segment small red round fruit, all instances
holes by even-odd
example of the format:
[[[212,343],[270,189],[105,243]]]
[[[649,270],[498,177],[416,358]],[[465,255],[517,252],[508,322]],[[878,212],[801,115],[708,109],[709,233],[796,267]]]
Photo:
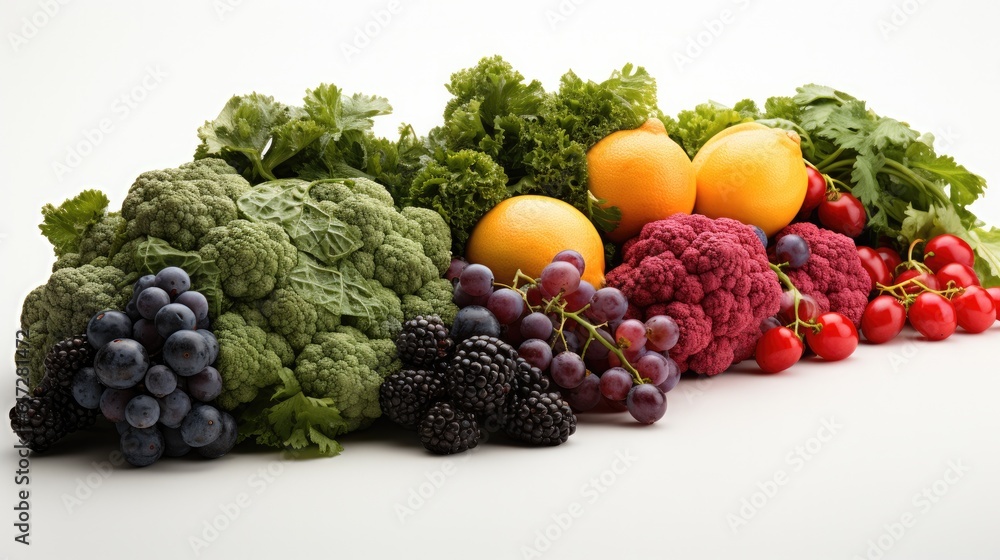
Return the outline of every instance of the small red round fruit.
[[[848,193],[834,193],[829,197],[822,201],[818,207],[818,215],[821,223],[829,229],[852,238],[857,237],[863,231],[867,219],[865,209],[860,200]]]
[[[876,344],[880,344],[890,341],[900,333],[906,323],[906,309],[895,297],[888,295],[880,295],[869,302],[862,316],[861,323],[861,331],[867,341]]]
[[[819,171],[812,167],[806,165],[806,169],[808,180],[806,194],[800,209],[800,212],[808,213],[817,207],[826,198],[826,181],[823,175]]]
[[[916,294],[925,290],[921,285],[931,290],[939,290],[941,286],[939,279],[933,274],[920,271],[916,269],[908,269],[899,273],[893,280],[893,284],[899,284],[912,279],[914,282],[904,287],[904,291],[910,294]]]
[[[837,361],[845,359],[853,353],[859,344],[859,337],[856,328],[852,322],[840,313],[830,312],[820,315],[816,322],[819,327],[818,333],[809,328],[806,332],[806,341],[810,348],[820,357],[828,361]]]
[[[870,289],[875,289],[876,284],[889,285],[893,276],[880,255],[874,249],[864,246],[858,246],[857,251],[863,267],[866,271],[871,279],[872,283]]]
[[[939,294],[925,291],[917,296],[908,311],[908,318],[912,326],[927,339],[936,341],[945,339],[953,334],[957,326],[957,315],[951,302]]]
[[[804,351],[804,346],[801,340],[792,330],[786,327],[779,327],[771,329],[764,333],[756,344],[755,359],[761,370],[767,373],[776,373],[787,369],[800,360]]]
[[[891,247],[885,246],[880,246],[875,249],[886,265],[891,274],[895,274],[896,268],[902,263],[902,259],[897,251]]]
[[[955,235],[943,234],[930,239],[925,246],[923,263],[936,273],[944,266],[950,263],[957,263],[972,267],[975,259],[974,252],[968,243]]]
[[[986,290],[990,294],[994,301],[999,316],[1000,314],[1000,287],[991,287]]]
[[[967,288],[962,294],[956,296],[951,300],[956,312],[958,325],[968,332],[973,333],[980,333],[988,329],[996,321],[997,313],[995,302],[987,290],[977,286]]]
[[[810,295],[800,293],[798,312],[799,321],[810,322],[820,315],[820,310],[818,302]],[[794,301],[794,292],[790,290],[782,292],[779,308],[778,320],[787,325],[795,322]]]
[[[938,279],[942,287],[949,287],[949,282],[954,282],[955,286],[966,288],[972,286],[979,286],[980,282],[974,270],[970,267],[966,265],[954,262],[946,264],[939,268],[935,275]]]

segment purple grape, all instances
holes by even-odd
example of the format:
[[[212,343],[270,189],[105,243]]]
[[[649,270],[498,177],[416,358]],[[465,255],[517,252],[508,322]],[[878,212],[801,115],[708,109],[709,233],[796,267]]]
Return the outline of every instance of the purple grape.
[[[209,347],[205,337],[192,330],[182,330],[174,333],[165,341],[162,353],[164,361],[178,376],[191,376],[201,371],[208,365],[209,353]]]
[[[809,260],[811,252],[808,243],[800,236],[793,234],[782,236],[775,244],[775,254],[779,262],[787,262],[791,268],[800,268]]]
[[[554,355],[566,351],[574,353],[579,353],[582,347],[579,336],[574,332],[566,330],[561,335],[555,331],[550,339]]]
[[[144,385],[149,393],[156,397],[163,397],[173,392],[177,387],[177,375],[168,367],[164,365],[153,365],[147,372],[144,381]]]
[[[208,360],[210,365],[215,363],[218,357],[219,351],[219,344],[215,334],[206,329],[199,329],[196,332],[205,338],[209,349],[209,355]]]
[[[641,322],[634,319],[628,319],[619,324],[614,333],[615,338],[620,347],[636,352],[646,344],[646,326]]]
[[[453,257],[448,269],[445,274],[445,278],[451,282],[454,287],[458,285],[460,276],[463,270],[468,266],[468,262],[458,257]]]
[[[94,349],[100,349],[109,342],[118,338],[128,338],[132,333],[132,321],[126,313],[114,310],[104,310],[92,316],[87,325],[86,332],[88,341]]]
[[[155,286],[160,288],[167,292],[171,298],[175,298],[190,289],[191,285],[191,281],[189,275],[182,269],[178,267],[166,267],[156,274],[154,282]]]
[[[105,386],[115,389],[126,389],[134,386],[140,382],[147,371],[150,364],[148,355],[144,347],[138,342],[132,339],[120,338],[112,341],[105,345],[96,353],[93,366],[98,377]]]
[[[125,409],[128,403],[135,394],[134,389],[115,389],[109,388],[104,390],[100,400],[100,409],[103,416],[112,423],[125,422]]]
[[[158,332],[163,339],[169,339],[172,334],[181,331],[193,331],[196,326],[196,319],[194,313],[186,306],[176,303],[171,303],[164,306],[156,313],[154,321]]]
[[[753,225],[750,226],[753,230],[758,239],[764,247],[768,247],[768,239],[766,234],[760,227]]]
[[[202,293],[194,291],[186,291],[177,296],[173,302],[184,305],[190,309],[194,314],[197,321],[207,320],[209,313],[209,305],[207,299]]]
[[[195,399],[205,402],[213,400],[221,394],[223,387],[222,379],[220,374],[216,368],[209,366],[200,372],[188,378],[188,394]]]
[[[136,306],[141,316],[148,320],[154,320],[159,310],[170,303],[170,295],[164,290],[156,286],[145,289],[141,292],[136,299]]]
[[[674,347],[679,340],[680,330],[678,325],[671,317],[664,315],[657,315],[649,318],[645,323],[647,343],[648,346],[657,351],[667,351]]]
[[[484,335],[500,338],[501,327],[495,316],[489,310],[484,307],[474,305],[460,309],[452,325],[451,336],[457,344],[473,336]]]
[[[83,367],[74,374],[71,387],[71,391],[75,400],[80,406],[92,410],[100,407],[101,398],[105,389],[100,383],[95,371],[92,367]]]
[[[221,412],[222,429],[220,435],[212,442],[204,446],[197,448],[198,454],[206,458],[213,459],[218,458],[228,453],[236,444],[238,437],[237,421],[227,412]]]
[[[648,380],[651,385],[660,385],[666,381],[670,373],[671,369],[666,357],[660,354],[653,352],[649,352],[643,356],[635,363],[635,367],[641,377]]]
[[[643,424],[651,424],[662,418],[666,411],[667,403],[665,394],[658,388],[650,384],[641,384],[633,387],[627,396],[626,405],[629,412],[637,421]]]
[[[582,255],[574,250],[568,249],[559,252],[553,257],[552,262],[567,262],[573,265],[578,271],[581,276],[585,272],[585,261]]]
[[[658,385],[658,387],[662,392],[666,393],[676,387],[681,377],[681,375],[679,367],[674,360],[668,357],[667,360],[669,368],[670,368],[668,376],[665,381]]]
[[[533,366],[543,371],[547,370],[551,362],[553,356],[552,351],[548,343],[543,340],[537,339],[528,339],[521,343],[518,349],[518,355]]]
[[[475,297],[468,294],[463,291],[460,285],[456,285],[453,294],[453,303],[460,308],[475,306],[487,307],[489,299],[489,295]]]
[[[591,340],[586,352],[585,358],[595,360],[601,360],[606,359],[610,351],[607,346],[595,339]],[[602,328],[598,328],[597,332],[599,336],[612,345],[616,343],[608,331]]]
[[[486,266],[479,264],[468,264],[461,273],[459,277],[459,284],[464,292],[469,295],[474,297],[485,296],[489,295],[493,289],[494,277],[492,271]]]
[[[573,389],[581,384],[586,376],[586,367],[582,357],[572,352],[565,351],[557,354],[553,357],[550,366],[550,375],[553,381],[560,387],[567,389]]]
[[[183,441],[190,446],[196,448],[210,444],[220,436],[223,430],[222,416],[218,409],[210,405],[202,404],[195,404],[180,424],[180,430]]]
[[[544,267],[541,273],[540,280],[540,286],[546,292],[553,295],[561,293],[568,294],[577,290],[581,281],[581,274],[573,264],[563,261],[557,261],[549,264]]]
[[[188,395],[179,388],[174,391],[165,397],[158,399],[160,410],[159,420],[161,424],[173,428],[178,428],[183,420],[190,411],[192,407],[192,403]]]
[[[596,375],[590,374],[585,376],[582,382],[576,387],[572,389],[563,391],[564,397],[573,409],[578,412],[585,412],[593,409],[601,402],[600,377]]]
[[[576,290],[570,293],[564,295],[567,311],[574,312],[578,311],[591,302],[592,299],[596,292],[595,288],[589,282],[582,280]]]
[[[149,274],[141,277],[134,283],[132,299],[136,299],[141,292],[150,287],[154,286],[155,282],[155,275]]]
[[[141,317],[133,325],[132,333],[131,337],[142,345],[150,355],[156,355],[161,351],[165,341],[160,335],[154,322]]]
[[[524,300],[521,293],[512,289],[506,288],[502,288],[493,292],[489,297],[488,302],[486,307],[493,313],[501,325],[508,325],[520,318],[524,310]]]
[[[606,287],[596,291],[587,312],[588,316],[598,323],[609,323],[623,318],[628,309],[628,304],[627,299],[621,291],[615,288]]]
[[[121,434],[120,444],[122,455],[127,462],[136,467],[143,467],[153,464],[162,456],[164,449],[164,438],[157,428],[153,427],[142,429],[131,427]]]
[[[137,395],[130,400],[126,406],[125,411],[125,418],[128,424],[136,428],[148,428],[155,425],[159,419],[160,412],[158,403],[155,398],[148,395]]]
[[[600,392],[606,398],[613,401],[624,401],[627,397],[633,385],[633,377],[628,371],[620,367],[615,367],[607,370],[600,376]]]
[[[539,312],[533,312],[522,318],[520,329],[521,335],[526,339],[530,339],[535,338],[545,340],[549,339],[553,331],[553,327],[550,318],[543,313]]]

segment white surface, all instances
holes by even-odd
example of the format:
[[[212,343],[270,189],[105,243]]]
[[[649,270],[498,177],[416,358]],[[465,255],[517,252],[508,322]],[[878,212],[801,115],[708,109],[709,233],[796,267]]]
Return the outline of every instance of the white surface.
[[[547,451],[489,445],[451,460],[427,456],[413,439],[382,426],[344,439],[345,453],[336,459],[281,462],[276,454],[241,454],[213,462],[166,460],[146,470],[117,469],[102,478],[91,464],[108,460],[114,438],[96,436],[57,456],[31,458],[31,547],[14,543],[14,438],[1,429],[0,558],[132,557],[177,559],[196,556],[190,542],[225,506],[248,494],[238,516],[201,552],[201,558],[292,557],[313,553],[346,558],[521,558],[560,513],[579,512],[542,558],[867,558],[871,544],[909,512],[915,517],[898,538],[883,537],[884,558],[996,558],[1000,553],[992,523],[1000,499],[996,351],[1000,326],[981,336],[958,336],[939,344],[899,340],[885,347],[863,347],[844,364],[804,364],[773,378],[731,373],[706,381],[684,380],[669,399],[668,415],[659,425],[642,428],[618,417],[586,418],[568,445]],[[4,73],[0,156],[5,174],[0,224],[0,257],[4,270],[0,332],[14,333],[22,295],[46,278],[52,253],[35,228],[41,204],[60,201],[86,187],[104,188],[117,206],[138,172],[186,162],[196,146],[196,126],[215,115],[230,95],[257,90],[291,103],[321,81],[390,98],[396,112],[379,123],[377,131],[389,135],[400,121],[425,131],[440,120],[448,75],[488,54],[501,53],[522,73],[553,88],[567,68],[598,81],[628,61],[643,65],[659,80],[661,107],[670,114],[711,98],[723,102],[789,93],[810,80],[835,86],[867,100],[872,108],[945,138],[946,152],[993,183],[1000,180],[996,138],[1000,40],[994,29],[1000,10],[996,3],[891,0],[820,3],[743,0],[684,3],[561,1],[487,3],[402,1],[359,54],[345,57],[344,51],[390,2],[310,3],[216,0],[151,4],[67,2],[46,19],[42,0],[2,3],[0,60]],[[781,470],[788,481],[736,532],[727,518]],[[52,167],[106,118],[111,128],[77,166],[58,179]],[[423,506],[401,523],[395,510],[435,472],[450,473]],[[937,488],[948,493],[934,504],[913,497],[945,475],[950,461],[969,467],[963,478]],[[674,60],[708,27],[719,31],[687,65]],[[1000,224],[1000,191],[975,206],[984,220]],[[599,497],[588,481],[615,467],[622,471]],[[4,411],[14,400],[12,363],[2,365]],[[16,48],[10,41],[25,30],[24,18],[48,21]],[[70,513],[63,498],[84,491],[88,478],[96,489]],[[843,426],[816,449],[824,418]],[[807,463],[794,458],[798,446],[816,450]],[[130,107],[120,99],[134,90],[145,97]],[[632,466],[614,463],[619,452],[636,457]],[[7,334],[0,355],[11,356],[13,343]]]

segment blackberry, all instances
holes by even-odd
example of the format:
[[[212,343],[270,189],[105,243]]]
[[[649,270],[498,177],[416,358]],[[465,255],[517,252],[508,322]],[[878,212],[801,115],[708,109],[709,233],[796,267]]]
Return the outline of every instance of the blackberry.
[[[513,439],[535,446],[554,446],[563,443],[576,431],[576,418],[570,406],[558,392],[542,392],[530,389],[528,396],[515,395],[507,409],[507,419],[504,431]]]
[[[440,454],[450,454],[462,452],[477,446],[480,433],[479,426],[475,415],[458,409],[450,403],[441,402],[431,407],[420,423],[418,432],[422,444],[430,451]]]
[[[396,340],[397,351],[400,358],[404,363],[416,366],[429,366],[448,357],[454,346],[453,340],[450,336],[449,330],[437,315],[424,317],[419,315],[405,323]]]
[[[379,391],[379,403],[382,411],[389,419],[407,429],[415,430],[423,419],[431,405],[445,396],[444,375],[441,369],[403,369],[392,374],[383,381]]]
[[[448,394],[456,405],[463,410],[488,417],[502,411],[505,399],[511,388],[511,381],[517,373],[517,353],[513,347],[498,339],[482,335],[468,338],[457,345],[456,353],[448,365],[447,378]]]
[[[93,424],[98,414],[98,410],[90,410],[80,406],[71,394],[72,379],[76,371],[91,364],[93,360],[94,350],[88,343],[85,335],[78,335],[61,341],[54,345],[45,357],[45,375],[29,395],[19,397],[9,414],[12,429],[21,441],[33,451],[42,452],[66,435]]]

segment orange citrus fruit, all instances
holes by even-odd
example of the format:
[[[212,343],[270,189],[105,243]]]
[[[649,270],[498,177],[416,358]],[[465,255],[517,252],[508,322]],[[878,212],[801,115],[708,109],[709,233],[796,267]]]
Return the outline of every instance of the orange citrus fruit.
[[[652,117],[637,129],[617,131],[602,139],[587,152],[589,182],[587,187],[594,196],[605,201],[604,207],[615,206],[621,210],[621,221],[615,229],[607,234],[608,238],[619,243],[636,236],[646,223],[662,219],[676,213],[690,214],[695,205],[696,177],[691,161],[683,149],[670,138],[660,120]]]
[[[756,123],[744,123],[729,128],[713,136],[695,156],[693,163],[697,176],[697,196],[694,212],[713,218],[726,217],[759,227],[770,237],[789,224],[798,213],[805,197],[808,179],[801,152],[798,135],[793,132],[772,128]]]
[[[550,197],[535,195],[524,195],[506,199],[491,209],[477,222],[466,245],[465,257],[469,262],[483,264],[492,270],[496,283],[511,284],[518,270],[533,278],[538,278],[542,270],[560,250],[574,249],[583,256],[585,263],[583,278],[598,288],[604,286],[604,246],[596,229],[584,214],[566,202]]]

